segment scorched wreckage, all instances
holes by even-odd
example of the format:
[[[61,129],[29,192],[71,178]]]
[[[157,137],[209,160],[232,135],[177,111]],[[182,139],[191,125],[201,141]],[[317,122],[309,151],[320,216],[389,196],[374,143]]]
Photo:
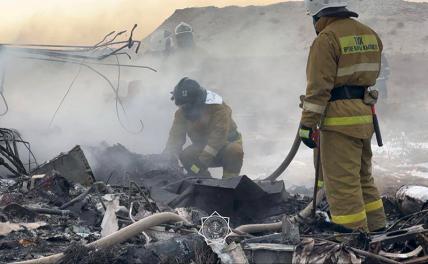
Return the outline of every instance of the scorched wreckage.
[[[302,115],[296,137],[283,163],[269,176],[256,179],[243,175],[245,133],[241,131],[228,100],[228,96],[207,89],[195,79],[179,76],[170,98],[177,107],[165,147],[161,154],[142,155],[131,151],[121,144],[86,147],[77,146],[40,164],[32,151],[30,142],[17,130],[0,128],[0,263],[352,263],[428,263],[428,187],[407,184],[381,195],[373,181],[371,138],[375,135],[379,148],[384,144],[375,108],[380,93],[372,88],[380,74],[383,45],[381,37],[370,27],[358,21],[358,14],[348,9],[345,0],[305,0],[305,6],[312,19],[317,35],[310,49],[307,70],[307,93],[301,96]],[[134,40],[135,25],[124,40],[126,31],[108,33],[101,41],[91,46],[15,44],[1,44],[3,63],[9,59],[43,61],[47,63],[76,65],[80,68],[51,119],[51,125],[82,69],[87,69],[102,79],[113,92],[118,123],[129,133],[138,135],[144,128],[143,121],[137,121],[138,129],[129,128],[126,116],[126,108],[120,95],[121,67],[157,72],[155,68],[134,64],[122,64],[119,58],[139,56],[141,42]],[[182,22],[176,25],[174,32],[161,30],[151,36],[150,48],[144,50],[144,56],[160,59],[165,63],[173,59],[185,68],[192,64],[190,57],[203,52],[196,47],[192,25]],[[315,180],[313,189],[301,188],[308,196],[286,190],[283,180],[277,180],[287,169],[295,157],[302,142],[314,151]],[[98,65],[118,69],[117,84],[99,70]],[[210,169],[222,167],[222,178],[212,178]],[[5,72],[3,68],[1,96],[8,112],[7,99],[3,94]]]

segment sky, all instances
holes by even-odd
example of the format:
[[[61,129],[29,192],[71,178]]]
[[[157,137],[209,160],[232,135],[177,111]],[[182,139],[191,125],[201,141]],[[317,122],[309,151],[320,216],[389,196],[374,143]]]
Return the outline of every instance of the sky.
[[[189,7],[212,6],[221,7],[231,5],[264,5],[281,2],[277,0],[42,0],[2,0],[0,4],[0,43],[16,42],[25,43],[86,44],[91,44],[113,30],[122,30],[131,28],[135,22],[140,25],[136,32],[138,37],[142,38],[150,33],[176,10]],[[427,2],[428,0],[413,0],[417,2]]]

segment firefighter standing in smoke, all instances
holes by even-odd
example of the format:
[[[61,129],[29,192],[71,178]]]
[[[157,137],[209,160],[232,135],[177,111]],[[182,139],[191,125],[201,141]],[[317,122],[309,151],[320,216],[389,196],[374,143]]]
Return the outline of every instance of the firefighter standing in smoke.
[[[178,157],[189,174],[205,176],[210,176],[208,169],[210,167],[223,167],[223,178],[238,176],[240,172],[243,162],[243,151],[241,134],[237,131],[237,127],[231,116],[232,111],[228,105],[224,103],[222,97],[215,93],[204,89],[194,80],[187,78],[183,78],[177,85],[172,93],[173,95],[172,99],[179,108],[176,113],[164,153]],[[193,144],[182,150],[186,140],[186,136],[188,136]]]
[[[386,224],[384,209],[378,190],[375,185],[372,175],[372,161],[371,140],[374,131],[371,105],[376,93],[369,91],[369,87],[375,85],[381,66],[382,41],[373,30],[352,18],[359,15],[348,10],[346,1],[340,0],[305,0],[305,5],[309,13],[313,18],[317,36],[310,49],[307,68],[307,88],[304,100],[300,132],[300,137],[305,144],[312,148],[316,147],[315,132],[320,128],[320,143],[321,162],[324,184],[333,222],[354,229],[361,229],[373,231],[382,230]]]

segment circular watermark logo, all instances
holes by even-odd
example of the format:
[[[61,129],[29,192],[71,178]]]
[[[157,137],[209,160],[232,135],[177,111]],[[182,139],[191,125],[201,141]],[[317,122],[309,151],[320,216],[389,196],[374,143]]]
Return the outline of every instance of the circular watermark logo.
[[[213,244],[223,244],[226,242],[226,238],[231,234],[230,222],[230,218],[222,216],[216,212],[215,212],[209,216],[201,218],[202,225],[198,233],[205,238],[205,240],[208,245]]]

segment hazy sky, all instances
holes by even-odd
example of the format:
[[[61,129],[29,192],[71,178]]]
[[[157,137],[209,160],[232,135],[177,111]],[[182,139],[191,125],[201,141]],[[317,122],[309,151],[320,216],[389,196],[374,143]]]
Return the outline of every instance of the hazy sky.
[[[91,43],[113,30],[129,29],[135,23],[139,24],[138,36],[143,37],[152,31],[177,9],[189,7],[204,6],[216,6],[220,7],[230,5],[263,5],[281,2],[277,0],[42,0],[2,0],[0,4],[0,42],[63,43]],[[428,0],[413,0],[417,2],[427,2]]]

